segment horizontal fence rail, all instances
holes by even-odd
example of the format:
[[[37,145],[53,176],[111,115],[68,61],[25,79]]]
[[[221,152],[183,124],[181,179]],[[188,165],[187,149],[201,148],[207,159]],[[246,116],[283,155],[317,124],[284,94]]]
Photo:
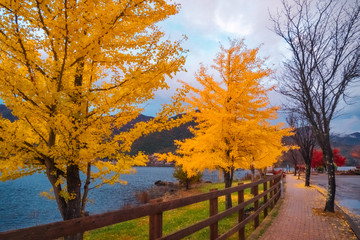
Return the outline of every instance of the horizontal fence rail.
[[[29,240],[36,239],[53,239],[76,234],[115,224],[147,216],[149,216],[149,239],[180,239],[190,235],[206,227],[210,227],[210,239],[226,239],[235,233],[239,231],[239,239],[245,239],[245,225],[253,220],[255,229],[259,224],[259,214],[264,211],[264,216],[267,216],[268,207],[273,207],[280,197],[281,191],[280,187],[282,184],[280,181],[283,175],[279,174],[254,182],[243,184],[222,190],[211,191],[207,193],[176,199],[162,202],[154,201],[149,204],[136,207],[99,214],[58,222],[33,227],[5,232],[0,233],[0,240],[11,239],[16,240],[25,239]],[[210,200],[210,217],[204,220],[166,236],[162,236],[162,218],[163,212],[197,203]],[[218,197],[238,192],[238,205],[219,213],[218,212]],[[238,223],[219,237],[217,226],[218,221],[235,213],[239,213]],[[254,213],[244,218],[244,212],[245,207],[254,202]],[[254,197],[244,202],[244,190],[251,187]],[[258,195],[258,185],[263,184],[263,192]],[[264,200],[262,206],[259,208],[259,201],[262,197]],[[270,188],[266,187],[270,181]]]

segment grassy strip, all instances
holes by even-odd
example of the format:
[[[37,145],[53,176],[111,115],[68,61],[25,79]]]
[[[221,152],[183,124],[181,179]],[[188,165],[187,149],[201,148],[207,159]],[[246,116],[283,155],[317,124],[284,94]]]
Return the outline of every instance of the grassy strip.
[[[267,222],[263,229],[261,229],[259,237],[261,237],[271,225],[274,219],[275,219],[279,212],[279,209],[276,209],[271,215],[270,214],[271,218],[269,222]]]
[[[93,240],[122,239],[137,240],[148,239],[149,225],[149,217],[144,217],[95,230],[85,233],[85,240]],[[205,220],[209,215],[209,201],[205,201],[184,207],[164,212],[163,215],[163,234],[164,236],[184,228],[202,220]],[[237,223],[237,214],[232,215],[219,221],[219,234],[224,233]],[[204,193],[209,192],[210,189],[216,188],[219,190],[224,189],[224,183],[213,183],[202,185],[196,189],[198,193]],[[209,239],[209,229],[208,227],[191,235],[184,239]],[[224,211],[225,209],[225,196],[219,198],[219,212]],[[253,233],[253,224],[251,223],[246,225],[246,236],[249,236],[252,231]],[[249,199],[253,197],[250,193],[250,189],[245,189],[245,200]],[[238,200],[237,193],[232,194],[233,205],[236,205]],[[261,184],[259,187],[259,194],[263,191]],[[254,207],[250,204],[247,208],[248,211]],[[237,234],[236,234],[229,239],[237,239]],[[260,220],[262,221],[264,215],[260,213]],[[233,186],[238,185],[235,182]]]
[[[279,201],[273,209],[269,214],[261,223],[259,227],[254,231],[251,234],[247,239],[248,240],[256,240],[260,239],[261,236],[266,233],[267,229],[271,226],[274,220],[277,216],[279,212],[280,207],[283,200],[281,198]]]

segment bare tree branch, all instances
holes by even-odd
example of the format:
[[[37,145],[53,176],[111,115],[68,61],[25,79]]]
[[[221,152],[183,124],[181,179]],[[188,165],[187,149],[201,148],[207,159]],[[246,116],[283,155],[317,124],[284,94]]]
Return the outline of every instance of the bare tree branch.
[[[280,92],[287,97],[290,103],[287,109],[291,109],[304,116],[312,128],[318,143],[322,149],[328,166],[329,181],[328,196],[325,207],[325,211],[334,211],[335,183],[334,165],[330,143],[330,128],[331,122],[337,112],[338,106],[341,99],[346,97],[346,90],[351,83],[359,80],[360,72],[360,6],[358,0],[348,1],[343,5],[339,1],[325,0],[314,1],[308,0],[283,0],[282,16],[278,13],[276,17],[271,16],[274,26],[274,32],[285,40],[293,56],[285,61],[283,74],[280,78]]]

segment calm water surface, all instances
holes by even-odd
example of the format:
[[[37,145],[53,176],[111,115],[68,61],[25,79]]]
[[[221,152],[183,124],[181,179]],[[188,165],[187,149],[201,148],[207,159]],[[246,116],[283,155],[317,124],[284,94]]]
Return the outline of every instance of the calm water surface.
[[[35,174],[34,175],[25,177],[12,181],[0,182],[0,232],[34,226],[62,220],[55,201],[39,196],[39,192],[48,191],[52,188],[44,174]],[[156,180],[175,182],[176,181],[173,177],[174,168],[166,167],[140,167],[136,169],[136,173],[131,175],[123,175],[122,179],[128,181],[127,185],[116,184],[114,185],[105,185],[98,189],[90,190],[88,198],[93,202],[87,204],[86,210],[91,214],[95,214],[119,209],[128,203],[134,203],[135,199],[135,193],[153,187]],[[209,180],[214,182],[218,181],[218,171],[204,173],[203,181]],[[246,173],[243,171],[235,171],[235,178],[239,179]]]

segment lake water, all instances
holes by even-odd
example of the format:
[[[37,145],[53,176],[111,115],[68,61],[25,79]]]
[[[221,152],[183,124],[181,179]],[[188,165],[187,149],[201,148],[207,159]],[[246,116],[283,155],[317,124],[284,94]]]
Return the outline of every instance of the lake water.
[[[49,191],[51,186],[47,178],[42,174],[35,174],[31,176],[27,176],[13,181],[0,182],[0,232],[34,226],[63,220],[57,208],[55,200],[49,200],[44,197],[40,197],[39,193],[45,191]],[[135,193],[149,188],[153,187],[155,181],[159,180],[173,182],[177,182],[173,177],[174,168],[168,167],[140,167],[136,169],[136,173],[131,175],[123,175],[122,179],[128,181],[127,185],[116,184],[114,185],[105,185],[100,188],[91,190],[88,197],[94,203],[87,203],[86,210],[91,214],[95,214],[120,209],[128,203],[134,203],[135,199]],[[204,172],[203,180],[215,182],[219,181],[217,171]],[[240,179],[245,175],[245,171],[235,171],[235,178]]]

